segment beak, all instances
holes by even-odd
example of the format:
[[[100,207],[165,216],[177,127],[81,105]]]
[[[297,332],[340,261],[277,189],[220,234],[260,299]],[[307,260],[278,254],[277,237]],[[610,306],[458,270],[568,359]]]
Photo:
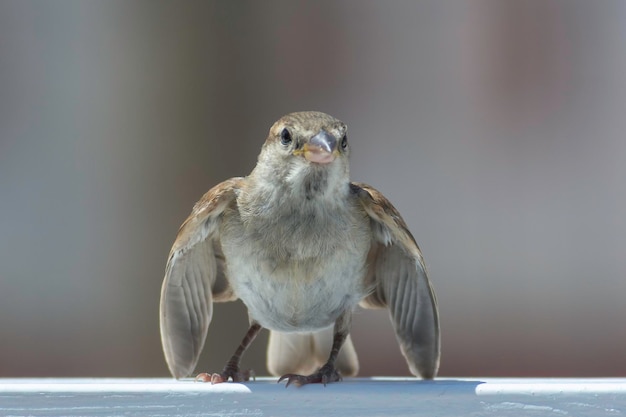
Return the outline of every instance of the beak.
[[[337,139],[331,134],[322,129],[306,143],[303,145],[304,156],[308,161],[320,164],[326,164],[331,162],[336,158]]]

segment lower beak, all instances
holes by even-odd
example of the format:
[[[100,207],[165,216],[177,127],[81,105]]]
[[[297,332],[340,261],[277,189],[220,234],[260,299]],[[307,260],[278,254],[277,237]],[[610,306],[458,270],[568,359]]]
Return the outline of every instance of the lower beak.
[[[332,162],[335,158],[335,152],[337,145],[337,141],[335,137],[324,130],[322,130],[314,136],[303,146],[304,156],[308,161],[320,164],[326,164]]]

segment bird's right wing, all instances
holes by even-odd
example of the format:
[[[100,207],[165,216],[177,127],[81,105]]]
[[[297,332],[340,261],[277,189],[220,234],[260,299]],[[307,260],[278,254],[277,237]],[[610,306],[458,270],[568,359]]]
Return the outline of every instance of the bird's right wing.
[[[225,275],[224,260],[218,234],[223,211],[236,200],[236,191],[240,185],[242,178],[233,178],[219,184],[207,192],[195,205],[192,212],[182,225],[169,255],[161,293],[160,310],[160,321],[161,339],[166,360],[170,371],[175,378],[185,377],[193,372],[204,344],[212,314],[212,301],[228,301],[236,299]]]

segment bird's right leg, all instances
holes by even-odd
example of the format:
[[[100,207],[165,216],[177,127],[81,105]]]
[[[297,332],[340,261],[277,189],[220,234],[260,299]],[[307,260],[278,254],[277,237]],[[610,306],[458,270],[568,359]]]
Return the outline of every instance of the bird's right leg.
[[[240,361],[244,353],[255,338],[262,328],[260,324],[253,322],[247,332],[236,351],[227,363],[221,373],[215,373],[211,374],[207,373],[201,373],[195,378],[197,381],[210,382],[213,384],[227,382],[230,377],[233,382],[241,382],[249,380],[252,373],[250,370],[242,371],[240,369]]]

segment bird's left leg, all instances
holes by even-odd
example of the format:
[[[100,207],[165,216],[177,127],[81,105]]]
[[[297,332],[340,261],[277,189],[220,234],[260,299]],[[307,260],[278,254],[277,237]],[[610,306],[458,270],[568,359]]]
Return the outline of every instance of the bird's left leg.
[[[235,382],[239,382],[248,381],[253,374],[251,370],[241,371],[239,366],[242,355],[255,338],[262,328],[260,324],[253,322],[247,332],[239,346],[224,368],[221,373],[202,373],[196,376],[196,381],[210,382],[213,384],[225,382],[230,378]]]
[[[286,387],[293,383],[299,386],[311,383],[322,383],[325,387],[327,383],[340,381],[342,378],[335,366],[338,355],[348,335],[351,321],[351,312],[344,312],[337,320],[334,326],[334,334],[332,348],[327,362],[316,372],[310,375],[305,376],[296,374],[286,374],[280,377],[279,381],[287,380]]]

